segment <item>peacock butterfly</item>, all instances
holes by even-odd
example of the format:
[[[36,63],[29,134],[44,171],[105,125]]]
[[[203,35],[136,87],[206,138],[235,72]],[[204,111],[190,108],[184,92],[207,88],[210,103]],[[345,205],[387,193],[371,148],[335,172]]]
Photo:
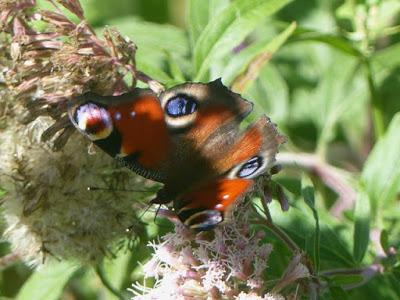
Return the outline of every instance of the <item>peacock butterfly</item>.
[[[147,178],[165,184],[152,203],[168,203],[172,201],[175,212],[181,221],[190,228],[200,231],[211,229],[223,221],[232,205],[253,186],[255,177],[269,171],[273,164],[279,145],[285,140],[278,133],[276,127],[265,115],[243,132],[239,128],[242,121],[252,110],[252,103],[231,91],[222,84],[220,79],[206,84],[200,83],[185,83],[167,90],[158,95],[149,90],[137,88],[128,93],[117,96],[101,96],[90,93],[85,94],[72,103],[68,110],[70,119],[74,126],[105,152],[121,161],[138,174]]]

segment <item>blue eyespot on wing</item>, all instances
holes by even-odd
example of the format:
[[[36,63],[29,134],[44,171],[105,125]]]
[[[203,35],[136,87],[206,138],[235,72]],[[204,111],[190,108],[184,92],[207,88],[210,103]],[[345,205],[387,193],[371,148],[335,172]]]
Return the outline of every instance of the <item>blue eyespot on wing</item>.
[[[168,115],[172,117],[178,117],[192,114],[197,110],[197,106],[198,106],[197,102],[188,96],[183,94],[178,94],[178,95],[168,100],[168,101],[165,106],[165,110]]]
[[[259,156],[256,156],[250,159],[244,164],[242,166],[238,172],[237,175],[239,178],[245,178],[250,176],[256,172],[263,164],[263,158]]]

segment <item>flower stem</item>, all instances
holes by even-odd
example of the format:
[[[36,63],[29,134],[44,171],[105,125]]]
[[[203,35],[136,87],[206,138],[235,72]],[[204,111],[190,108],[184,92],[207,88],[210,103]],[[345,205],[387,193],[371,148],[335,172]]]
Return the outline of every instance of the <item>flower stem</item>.
[[[370,95],[372,108],[372,115],[375,139],[382,137],[385,131],[384,120],[384,116],[383,111],[382,102],[379,95],[374,78],[371,63],[367,56],[364,60],[364,64],[366,69],[366,73]]]
[[[99,278],[103,284],[111,293],[117,297],[122,300],[125,300],[125,298],[121,292],[113,286],[107,277],[106,277],[102,263],[98,263],[95,269],[96,272]]]
[[[264,211],[266,218],[266,222],[260,224],[266,225],[281,241],[285,243],[290,250],[295,253],[300,253],[302,252],[300,248],[283,230],[278,227],[273,223],[271,214],[267,203],[263,197],[261,197],[262,199],[262,203]]]
[[[342,268],[344,269],[337,269],[327,270],[320,272],[320,275],[324,276],[328,276],[345,275],[357,275],[362,273],[364,269],[360,268],[348,269]]]

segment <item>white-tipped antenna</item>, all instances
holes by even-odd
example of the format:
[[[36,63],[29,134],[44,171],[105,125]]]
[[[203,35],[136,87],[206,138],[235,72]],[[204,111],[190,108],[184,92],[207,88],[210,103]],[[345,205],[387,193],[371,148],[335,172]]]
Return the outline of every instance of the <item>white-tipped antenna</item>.
[[[148,193],[152,193],[155,191],[148,190],[144,190],[126,189],[121,189],[107,188],[91,186],[88,186],[87,189],[89,191],[109,191],[126,192],[135,192]]]

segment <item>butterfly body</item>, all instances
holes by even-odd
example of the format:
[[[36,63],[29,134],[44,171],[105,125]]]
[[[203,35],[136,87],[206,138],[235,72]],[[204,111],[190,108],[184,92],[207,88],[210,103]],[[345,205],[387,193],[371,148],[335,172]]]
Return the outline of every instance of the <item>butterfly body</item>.
[[[69,108],[69,115],[72,123],[95,144],[112,156],[121,160],[135,172],[147,178],[161,182],[165,185],[158,193],[153,203],[167,203],[172,201],[174,209],[183,223],[194,230],[207,230],[222,222],[231,206],[250,189],[254,183],[254,178],[267,171],[273,164],[278,147],[282,142],[282,138],[267,117],[262,117],[242,133],[239,127],[242,120],[252,111],[252,104],[223,86],[219,80],[207,84],[197,83],[186,83],[175,87],[157,95],[148,90],[136,89],[130,93],[119,96],[99,96],[92,94],[85,94]]]

